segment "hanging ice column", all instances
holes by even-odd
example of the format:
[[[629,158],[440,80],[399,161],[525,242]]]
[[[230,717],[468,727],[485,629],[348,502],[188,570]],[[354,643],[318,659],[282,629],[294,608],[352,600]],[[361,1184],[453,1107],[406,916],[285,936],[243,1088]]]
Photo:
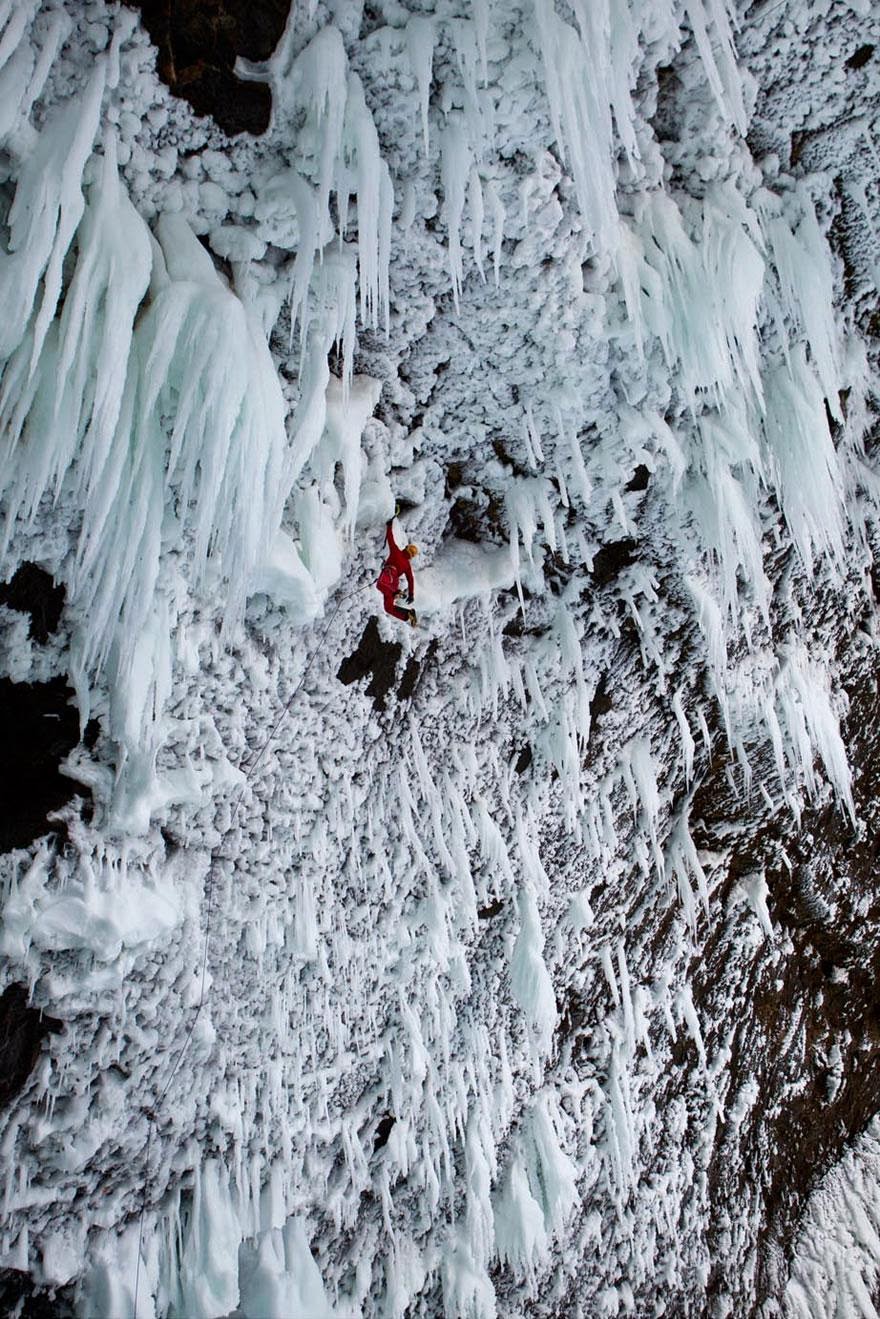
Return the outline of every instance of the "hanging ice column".
[[[339,33],[331,26],[288,68],[283,48],[273,72],[290,76],[280,112],[306,110],[307,123],[298,137],[296,168],[275,179],[260,199],[265,219],[286,189],[300,238],[291,278],[292,321],[301,329],[303,371],[292,445],[287,442],[283,396],[264,334],[179,215],[162,217],[155,238],[134,209],[116,175],[114,139],[103,144],[103,163],[92,154],[115,48],[98,63],[83,95],[50,118],[40,134],[20,135],[28,150],[9,217],[10,251],[0,256],[0,285],[9,314],[0,337],[0,436],[5,522],[0,550],[7,551],[17,527],[43,516],[47,497],[81,513],[81,532],[67,581],[72,617],[84,620],[72,651],[83,722],[89,717],[90,688],[102,672],[111,686],[111,729],[145,802],[161,735],[161,713],[171,682],[170,636],[183,591],[219,598],[226,636],[238,625],[257,571],[273,564],[284,503],[326,428],[327,350],[338,341],[347,360],[342,392],[347,400],[359,279],[360,315],[370,326],[387,319],[392,186],[359,80],[349,72]],[[297,600],[317,609],[319,592],[289,537],[285,572],[300,583]],[[346,494],[350,527],[355,520],[361,464],[350,462]],[[345,242],[350,192],[358,194],[358,246]],[[336,196],[338,227],[330,223],[330,193]],[[307,510],[312,530],[321,519],[312,501]],[[127,822],[144,824],[140,807]]]
[[[594,250],[615,252],[618,241],[619,220],[616,199],[617,184],[614,145],[614,124],[631,165],[639,158],[634,130],[635,112],[631,97],[638,57],[638,39],[626,4],[610,6],[617,11],[613,20],[608,4],[575,0],[572,6],[578,29],[559,18],[553,0],[534,0],[538,37],[553,133],[563,158],[571,170],[581,213],[592,239]]]
[[[47,123],[21,172],[10,216],[10,253],[0,255],[0,284],[8,310],[0,373],[0,452],[5,515],[2,549],[7,554],[15,529],[45,516],[47,498],[79,511],[82,529],[67,584],[72,616],[82,621],[73,649],[83,723],[88,717],[88,686],[103,670],[111,682],[112,733],[127,754],[155,753],[155,734],[169,680],[169,637],[175,606],[168,573],[160,585],[160,566],[172,552],[183,567],[189,588],[198,593],[222,581],[224,625],[228,633],[241,616],[253,569],[265,558],[290,487],[283,397],[262,330],[223,280],[181,216],[160,219],[158,244],[132,206],[116,174],[114,139],[106,139],[103,162],[90,159],[105,81],[100,64],[81,100]],[[67,266],[72,271],[65,290],[61,273]]]
[[[337,253],[345,251],[349,224],[349,204],[353,195],[357,203],[357,243],[350,255],[356,256],[361,320],[365,326],[389,325],[389,270],[393,192],[389,170],[381,155],[378,137],[359,76],[350,70],[340,31],[328,23],[298,55],[293,52],[294,33],[292,25],[271,59],[261,66],[238,62],[248,76],[265,79],[272,84],[275,121],[290,127],[292,144],[289,169],[274,177],[258,200],[256,215],[260,221],[288,210],[296,218],[296,253],[291,282],[291,333],[299,320],[304,352],[311,313],[308,300],[314,267],[332,253],[327,246],[335,236]],[[337,327],[339,340],[346,349],[353,347],[354,307],[346,305],[344,322]],[[331,217],[331,202],[335,205],[336,224]]]
[[[292,422],[291,476],[295,480],[306,474],[312,476],[333,506],[332,471],[337,458],[345,470],[346,531],[353,533],[364,466],[360,450],[360,432],[376,401],[374,382],[364,379],[349,397],[358,310],[362,326],[387,329],[389,316],[389,268],[393,195],[390,174],[381,156],[378,137],[359,77],[349,67],[341,33],[329,23],[296,55],[292,26],[267,64],[243,66],[250,75],[271,81],[275,121],[291,129],[290,167],[275,175],[257,198],[256,217],[270,231],[273,223],[293,225],[296,254],[290,273],[291,344],[299,331],[300,396]],[[306,495],[311,542],[329,545],[333,535],[332,514],[315,494]],[[332,380],[327,358],[335,344],[342,358],[341,388]],[[347,242],[351,196],[356,199],[357,243]]]
[[[782,199],[759,190],[750,209],[729,184],[710,189],[702,202],[681,213],[672,198],[658,191],[646,197],[623,245],[623,291],[639,344],[659,346],[690,413],[690,466],[681,488],[690,522],[683,535],[695,533],[708,573],[691,572],[686,579],[704,638],[714,687],[731,742],[737,728],[743,764],[742,730],[769,728],[786,797],[780,728],[766,712],[763,690],[748,704],[737,676],[728,666],[728,641],[738,630],[750,651],[771,628],[771,590],[763,559],[765,493],[772,489],[807,578],[812,578],[823,565],[835,574],[846,570],[846,485],[858,477],[845,466],[861,437],[843,416],[838,393],[848,387],[855,398],[865,385],[857,363],[846,371],[834,309],[834,289],[828,249],[806,189]],[[789,721],[785,762],[797,772],[818,757],[823,760],[840,802],[852,812],[845,760],[829,747],[827,730],[838,726],[826,693],[820,719]],[[834,444],[825,409],[841,428],[842,439]],[[811,772],[800,775],[811,794],[818,789]],[[819,708],[813,697],[804,708]],[[721,299],[718,289],[735,291]]]

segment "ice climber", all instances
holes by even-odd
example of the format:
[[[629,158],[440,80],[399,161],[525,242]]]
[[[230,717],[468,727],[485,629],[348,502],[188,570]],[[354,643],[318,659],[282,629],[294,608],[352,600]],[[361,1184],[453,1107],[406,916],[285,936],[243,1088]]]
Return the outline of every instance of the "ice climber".
[[[411,608],[400,607],[403,596],[401,589],[401,578],[405,576],[408,588],[407,603],[411,606],[414,600],[414,578],[410,560],[418,554],[418,547],[410,543],[401,549],[395,542],[392,528],[393,518],[386,523],[386,542],[389,553],[375,586],[383,595],[385,612],[413,627],[417,625],[416,612]]]

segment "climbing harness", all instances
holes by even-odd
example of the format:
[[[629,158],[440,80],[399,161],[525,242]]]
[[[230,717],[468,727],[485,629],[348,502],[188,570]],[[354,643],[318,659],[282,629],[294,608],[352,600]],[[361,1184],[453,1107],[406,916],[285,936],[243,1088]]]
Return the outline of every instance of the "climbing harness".
[[[139,1217],[138,1248],[133,1306],[133,1319],[137,1319],[138,1301],[144,1221],[147,1203],[150,1150],[159,1112],[182,1060],[187,1051],[206,1000],[205,989],[214,910],[214,860],[217,848],[212,849],[207,881],[207,893],[208,901],[205,926],[205,943],[202,961],[199,999],[193,1016],[168,1077],[153,1108],[147,1110],[148,1131],[145,1155],[145,1176]],[[341,607],[346,601],[363,592],[371,583],[367,583],[341,596],[325,625],[298,682],[269,733],[255,756],[250,755],[241,765],[243,776],[234,797],[227,833],[234,827],[246,786],[281,727],[304,684],[317,654]]]

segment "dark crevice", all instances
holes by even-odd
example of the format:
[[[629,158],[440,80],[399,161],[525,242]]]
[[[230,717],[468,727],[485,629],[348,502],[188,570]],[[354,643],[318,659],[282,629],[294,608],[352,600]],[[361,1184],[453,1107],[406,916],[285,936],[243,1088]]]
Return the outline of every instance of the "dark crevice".
[[[374,1153],[386,1145],[396,1121],[396,1117],[391,1114],[385,1114],[378,1122],[373,1148]]]
[[[63,585],[56,585],[51,575],[37,565],[27,562],[21,565],[8,583],[0,583],[0,604],[16,611],[28,613],[30,617],[29,637],[40,644],[44,644],[57,630],[65,602],[66,593]]]
[[[74,1319],[75,1312],[73,1303],[74,1287],[43,1289],[36,1286],[27,1273],[14,1269],[0,1269],[0,1314],[21,1319]]]
[[[63,1022],[41,1013],[38,1009],[28,1006],[28,992],[24,985],[14,984],[8,986],[0,997],[0,1107],[6,1107],[25,1085],[39,1057],[44,1038],[63,1029]]]
[[[290,0],[263,0],[257,5],[251,0],[125,0],[133,8],[139,9],[145,27],[158,50],[157,71],[172,93],[188,101],[197,115],[209,115],[229,136],[246,132],[258,136],[269,126],[272,105],[270,88],[263,83],[241,80],[233,73],[237,57],[258,62],[269,58],[282,36],[290,10]]]
[[[638,543],[630,538],[602,545],[594,556],[591,574],[592,581],[598,586],[608,585],[622,571],[633,563]]]
[[[603,674],[599,679],[596,688],[589,704],[591,728],[595,725],[600,718],[611,710],[613,705],[612,699],[608,692],[608,674]]]
[[[628,492],[640,492],[646,490],[648,486],[650,475],[648,467],[644,464],[638,464],[630,481],[626,484],[625,489]]]
[[[847,69],[858,70],[865,66],[873,56],[875,48],[873,44],[862,44],[845,62]]]
[[[682,116],[678,107],[678,99],[683,89],[678,73],[672,65],[659,65],[656,70],[657,84],[657,96],[656,109],[651,123],[658,141],[679,142]]]
[[[478,919],[483,920],[491,919],[500,914],[504,907],[504,900],[497,899],[477,910]]]
[[[60,770],[60,763],[79,742],[79,718],[73,703],[74,693],[62,676],[43,683],[15,683],[8,679],[0,679],[0,719],[4,733],[0,749],[0,852],[29,846],[34,840],[58,828],[47,821],[48,813],[57,811],[70,801],[76,793],[82,795],[86,790],[73,784]]]

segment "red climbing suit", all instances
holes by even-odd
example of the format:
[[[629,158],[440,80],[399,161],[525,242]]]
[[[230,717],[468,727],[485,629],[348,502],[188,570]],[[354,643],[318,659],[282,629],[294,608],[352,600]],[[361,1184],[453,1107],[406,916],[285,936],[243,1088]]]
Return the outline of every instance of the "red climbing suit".
[[[400,620],[405,621],[409,619],[409,610],[399,608],[394,602],[395,595],[400,591],[401,576],[406,576],[409,602],[412,603],[414,596],[414,578],[409,554],[395,543],[392,530],[392,522],[388,521],[386,532],[386,541],[389,553],[376,584],[378,590],[382,593],[385,611]]]

